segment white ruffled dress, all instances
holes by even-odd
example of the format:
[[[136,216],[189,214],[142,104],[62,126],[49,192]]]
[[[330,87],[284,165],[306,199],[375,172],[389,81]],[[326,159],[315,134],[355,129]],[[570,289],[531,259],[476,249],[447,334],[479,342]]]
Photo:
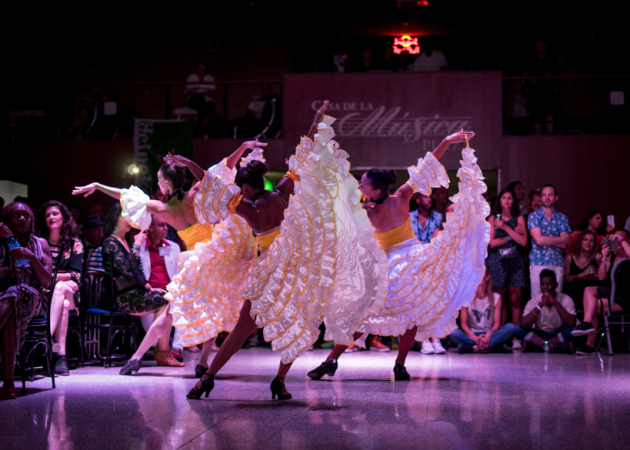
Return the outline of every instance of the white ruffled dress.
[[[177,327],[184,346],[191,346],[215,337],[222,331],[232,331],[237,322],[242,304],[242,292],[245,287],[246,276],[256,256],[256,248],[251,229],[244,220],[237,216],[229,216],[214,228],[211,240],[196,244],[194,249],[181,253],[179,261],[179,274],[175,276],[167,287],[169,293],[164,297],[172,303],[170,311],[173,316],[173,325]],[[224,160],[208,170],[204,181],[229,185],[234,179],[236,171],[229,169]],[[247,159],[243,159],[242,163],[256,159],[263,160],[261,149],[256,149]],[[195,198],[195,208],[199,220],[199,204],[202,194],[198,193]],[[218,218],[205,216],[211,220],[200,220],[201,225],[216,223]]]
[[[319,126],[314,142],[304,137],[289,162],[289,168],[299,175],[277,236],[266,252],[258,257],[249,273],[243,298],[252,302],[251,313],[259,327],[264,327],[265,340],[272,341],[272,349],[280,351],[283,363],[290,363],[310,347],[319,335],[319,325],[325,320],[328,338],[350,345],[354,332],[365,317],[382,309],[387,291],[387,259],[372,235],[372,228],[366,213],[360,205],[360,193],[356,179],[349,173],[348,153],[342,151],[334,140],[333,118],[326,116]],[[239,192],[238,187],[215,182],[202,184],[203,202],[198,205],[201,215],[225,217],[231,198]]]
[[[444,337],[456,328],[456,319],[459,309],[470,304],[485,271],[484,262],[487,256],[487,247],[490,237],[490,226],[486,220],[491,210],[482,195],[487,189],[473,149],[465,148],[462,152],[463,159],[457,174],[459,181],[459,192],[451,198],[455,207],[453,213],[448,213],[444,229],[428,244],[422,244],[414,237],[386,248],[389,270],[387,277],[389,284],[387,299],[381,311],[368,317],[359,327],[359,331],[386,336],[397,336],[418,325],[416,340],[423,340],[433,336]],[[448,186],[448,178],[445,169],[429,152],[424,159],[419,159],[418,165],[409,168],[411,182],[422,194],[429,195],[431,187]]]

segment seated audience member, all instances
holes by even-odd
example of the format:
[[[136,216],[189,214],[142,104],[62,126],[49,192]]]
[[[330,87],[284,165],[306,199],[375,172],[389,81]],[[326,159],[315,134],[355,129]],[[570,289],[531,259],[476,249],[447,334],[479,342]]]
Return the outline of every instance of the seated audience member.
[[[181,239],[174,228],[166,223],[167,229],[167,234],[166,239],[171,240],[169,241],[177,242],[182,252],[187,250],[185,243]],[[168,203],[169,199],[168,195],[164,194],[159,187],[157,183],[153,187],[150,198],[160,201],[165,204]]]
[[[504,189],[500,193],[492,210],[492,214],[489,220],[491,231],[487,264],[494,288],[501,296],[505,303],[505,312],[502,316],[501,323],[506,323],[508,319],[508,305],[511,312],[510,317],[514,325],[519,323],[521,315],[522,289],[526,286],[526,270],[523,249],[527,244],[527,236],[525,220],[520,214],[518,208],[518,202],[514,201],[514,195],[509,189]]]
[[[94,249],[100,249],[104,238],[103,222],[99,215],[92,215],[87,217],[83,222],[83,234],[85,250]]]
[[[543,269],[539,275],[541,293],[533,297],[527,304],[520,322],[515,328],[515,337],[525,342],[524,351],[531,351],[534,347],[541,348],[544,352],[567,353],[572,353],[572,347],[571,342],[574,338],[572,334],[576,324],[576,313],[573,300],[565,294],[557,292],[557,284],[556,273],[549,269]]]
[[[147,238],[140,232],[134,238],[134,246],[130,249],[125,239],[126,234],[131,230],[131,226],[121,214],[121,203],[116,203],[110,208],[105,223],[105,232],[107,236],[103,242],[103,251],[112,255],[113,271],[115,292],[114,297],[118,310],[132,315],[141,316],[154,313],[155,319],[133,356],[121,370],[120,375],[129,375],[140,370],[142,363],[142,357],[157,339],[159,345],[154,351],[154,358],[158,365],[165,366],[182,367],[183,363],[178,362],[173,356],[169,341],[172,324],[172,316],[168,313],[169,303],[164,297],[163,290],[151,287],[147,281],[141,267],[138,255],[142,241]]]
[[[15,202],[6,206],[0,214],[0,352],[3,368],[3,385],[0,391],[0,400],[15,399],[16,395],[14,383],[14,369],[16,354],[22,346],[27,326],[30,320],[38,313],[40,305],[44,300],[42,289],[48,288],[52,281],[52,261],[48,245],[45,239],[36,237],[34,231],[34,215],[26,204]]]
[[[157,217],[153,216],[152,222],[146,233],[142,232],[140,233],[147,238],[141,238],[143,241],[140,246],[139,255],[144,275],[149,284],[152,288],[161,290],[165,295],[167,291],[166,287],[174,276],[178,273],[178,261],[180,249],[177,243],[170,240],[166,239],[167,231],[167,225],[164,221]],[[175,358],[180,360],[183,346],[177,336],[177,329],[176,327],[173,343],[173,350]],[[149,329],[153,321],[152,315],[145,315],[140,319],[145,330]]]
[[[604,244],[602,248],[602,257],[598,269],[598,276],[600,280],[605,281],[605,285],[586,287],[584,293],[584,320],[576,329],[573,334],[577,336],[588,334],[586,345],[577,352],[581,354],[593,354],[598,322],[598,315],[602,313],[602,306],[604,314],[609,312],[609,301],[611,294],[611,273],[615,263],[630,254],[630,232],[622,228],[609,237],[611,243],[616,242],[617,252],[612,254],[610,245]],[[625,280],[625,283],[617,283],[616,292],[612,311],[617,312],[630,308],[630,275],[626,265],[622,267],[623,273],[617,274],[616,280]]]
[[[581,309],[584,292],[586,287],[600,284],[597,275],[602,256],[598,251],[597,240],[598,236],[590,229],[586,229],[579,233],[572,252],[565,255],[564,274],[564,287],[563,292],[571,297],[574,301],[579,310]]]
[[[552,185],[546,184],[542,189],[542,208],[529,215],[527,224],[532,238],[532,248],[529,255],[531,296],[536,296],[541,293],[539,274],[545,269],[553,270],[556,274],[558,292],[562,292],[564,269],[564,263],[563,250],[569,242],[571,230],[566,216],[554,209],[558,199],[557,189]]]
[[[66,206],[60,202],[53,200],[45,202],[36,214],[36,231],[37,235],[47,240],[52,256],[53,264],[57,263],[58,255],[61,254],[58,271],[50,308],[50,315],[51,333],[53,337],[53,352],[57,354],[55,362],[55,374],[60,375],[69,375],[66,353],[66,341],[70,310],[76,310],[75,295],[79,289],[84,253],[83,243],[78,237],[75,223]]]
[[[565,250],[567,254],[572,253],[576,244],[576,242],[581,231],[588,230],[592,231],[595,235],[597,239],[596,242],[596,250],[599,251],[607,232],[607,228],[604,219],[605,216],[602,210],[591,210],[583,220],[577,230],[571,234],[571,239]],[[611,228],[608,232],[612,232]]]
[[[433,210],[433,197],[419,193],[414,195],[414,199],[417,204],[417,209],[410,212],[410,221],[412,230],[420,242],[427,244],[430,242],[435,231],[439,229],[442,223],[442,219],[443,215]]]
[[[526,209],[524,203],[525,190],[522,183],[519,181],[512,181],[506,188],[506,190],[512,193],[514,201],[517,205],[519,213],[519,215],[524,215],[523,213]]]
[[[502,299],[500,294],[492,292],[491,275],[487,270],[480,284],[478,285],[474,299],[469,307],[461,307],[460,312],[460,328],[451,333],[449,337],[452,342],[458,345],[458,353],[489,352],[510,353],[506,343],[514,336],[514,326],[511,322],[501,326],[502,305]]]

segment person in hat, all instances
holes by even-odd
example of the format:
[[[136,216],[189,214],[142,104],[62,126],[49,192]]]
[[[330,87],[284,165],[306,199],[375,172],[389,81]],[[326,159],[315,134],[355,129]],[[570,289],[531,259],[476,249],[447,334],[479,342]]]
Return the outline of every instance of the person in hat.
[[[103,228],[104,224],[100,216],[96,215],[90,215],[83,220],[83,228],[84,246],[86,250],[94,249],[98,249],[101,245],[104,238],[104,233]]]

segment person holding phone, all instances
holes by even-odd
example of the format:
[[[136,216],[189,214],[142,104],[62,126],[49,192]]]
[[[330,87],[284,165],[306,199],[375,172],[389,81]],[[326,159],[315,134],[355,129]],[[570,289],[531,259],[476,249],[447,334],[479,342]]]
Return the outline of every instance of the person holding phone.
[[[578,306],[582,306],[582,301],[584,290],[587,286],[598,285],[599,281],[597,274],[601,262],[602,256],[598,251],[598,237],[591,229],[586,229],[579,233],[572,251],[565,256],[564,273],[564,292],[572,297]]]
[[[532,297],[541,294],[540,279],[541,272],[546,269],[555,271],[557,283],[557,292],[562,292],[564,273],[564,262],[563,251],[570,240],[571,229],[566,216],[554,209],[558,199],[558,193],[556,187],[547,183],[541,190],[542,208],[530,214],[528,218],[528,229],[532,238],[532,248],[529,255],[530,263],[530,283]]]
[[[611,283],[612,269],[617,261],[630,255],[630,233],[626,229],[621,229],[612,234],[609,238],[605,240],[602,249],[601,263],[598,268],[598,278],[606,283],[600,286],[586,287],[584,294],[584,321],[572,332],[576,336],[588,335],[586,345],[576,353],[583,354],[593,354],[598,325],[598,315],[609,310],[609,300],[611,293]],[[630,297],[630,274],[618,276],[619,280],[626,280],[625,284],[617,285],[616,297],[613,306],[614,312],[623,311],[623,305],[616,300]]]
[[[527,236],[525,220],[519,213],[518,204],[512,191],[506,188],[501,191],[495,204],[489,222],[491,226],[490,246],[488,260],[488,266],[492,279],[492,283],[496,292],[500,294],[506,305],[502,314],[501,324],[505,324],[508,320],[508,302],[511,313],[511,322],[516,325],[520,322],[521,312],[522,290],[526,285],[526,276],[523,249],[527,244]]]
[[[545,352],[564,353],[569,354],[573,352],[571,341],[575,339],[572,334],[577,321],[574,301],[570,297],[557,291],[557,283],[555,270],[543,269],[539,275],[541,293],[533,297],[526,305],[520,324],[515,327],[515,334],[516,338],[525,342],[524,352],[533,351],[535,347],[541,349]]]

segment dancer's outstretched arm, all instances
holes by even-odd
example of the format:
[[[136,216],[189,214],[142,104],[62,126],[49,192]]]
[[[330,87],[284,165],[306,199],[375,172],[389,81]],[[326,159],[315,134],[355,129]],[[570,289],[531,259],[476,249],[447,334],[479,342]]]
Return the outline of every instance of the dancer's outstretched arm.
[[[79,195],[83,194],[85,198],[96,191],[100,191],[113,198],[117,199],[121,199],[124,189],[116,188],[95,182],[84,186],[76,186],[72,193],[74,195]],[[147,212],[151,214],[160,214],[168,211],[168,205],[158,200],[148,200],[146,203]]]
[[[187,167],[191,172],[199,181],[203,180],[206,172],[196,163],[193,161],[180,155],[176,155],[169,153],[163,160],[169,164]],[[228,157],[226,159],[226,165],[231,170],[235,167],[245,151],[249,149],[262,148],[268,145],[267,143],[263,143],[257,140],[253,141],[246,141],[235,151]]]
[[[294,180],[289,176],[285,176],[281,180],[276,187],[276,190],[280,192],[285,201],[288,202],[290,196],[294,191]],[[325,111],[330,101],[325,100],[322,105],[316,112],[311,126],[307,135],[309,139],[313,140],[319,124],[323,119],[325,114]]]
[[[471,139],[474,137],[475,133],[471,131],[466,131],[462,130],[446,137],[431,153],[438,160],[442,157],[451,144],[466,142],[466,138]],[[405,204],[409,202],[414,192],[409,184],[405,183],[399,188],[394,196],[400,198],[401,202]]]

